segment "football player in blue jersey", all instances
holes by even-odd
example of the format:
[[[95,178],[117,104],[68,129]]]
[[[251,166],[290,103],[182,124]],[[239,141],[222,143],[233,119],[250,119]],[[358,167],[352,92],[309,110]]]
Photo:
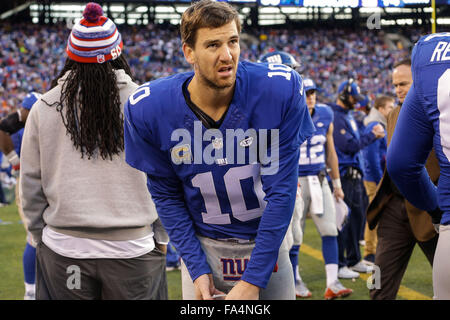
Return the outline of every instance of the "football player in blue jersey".
[[[42,94],[35,92],[30,92],[24,99],[20,108],[15,112],[10,114],[0,122],[0,151],[5,154],[12,167],[15,176],[17,180],[15,190],[15,199],[19,214],[26,231],[27,229],[27,220],[25,219],[21,205],[19,193],[19,179],[18,174],[20,167],[20,151],[25,123],[29,112],[34,104]],[[27,241],[23,255],[23,264],[25,291],[24,300],[35,300],[35,270],[36,248],[36,243],[34,243],[30,233],[27,231]]]
[[[304,85],[308,109],[316,129],[314,135],[306,140],[300,147],[298,196],[296,202],[293,217],[289,231],[292,233],[292,245],[290,251],[290,257],[293,268],[296,296],[302,298],[308,298],[313,295],[302,280],[298,266],[298,256],[303,234],[307,212],[311,213],[314,222],[322,238],[322,249],[325,262],[326,280],[326,288],[324,296],[327,300],[350,295],[352,290],[344,287],[338,279],[338,253],[336,217],[333,197],[327,179],[326,165],[330,168],[330,174],[332,178],[334,196],[338,201],[343,200],[344,196],[341,185],[337,157],[334,145],[333,134],[333,111],[328,106],[316,103],[316,85],[312,79],[304,79]],[[264,55],[258,60],[262,62],[270,62],[275,61],[297,69],[300,65],[291,54],[284,52],[276,51]],[[301,229],[297,230],[297,223]]]
[[[316,103],[316,86],[312,79],[304,79],[304,84],[308,109],[316,129],[314,135],[306,140],[300,147],[299,172],[299,183],[304,206],[300,221],[303,230],[307,214],[309,211],[322,239],[322,251],[325,263],[326,279],[326,289],[323,297],[328,300],[350,295],[353,291],[344,287],[338,279],[338,245],[337,240],[338,230],[336,224],[335,202],[327,178],[327,167],[329,168],[333,186],[333,191],[336,201],[343,201],[344,195],[341,184],[337,155],[334,147],[333,130],[333,111],[326,105]],[[300,277],[296,283],[296,290],[297,296],[304,296],[305,285]],[[299,246],[293,246],[293,250],[298,257]]]
[[[352,78],[341,83],[338,89],[338,95],[336,103],[331,105],[334,112],[334,129],[333,136],[338,157],[339,163],[339,168],[343,190],[345,195],[344,201],[349,208],[349,214],[348,221],[338,235],[339,255],[339,271],[338,276],[341,278],[354,278],[359,276],[358,272],[371,272],[372,268],[362,263],[359,245],[360,236],[362,232],[363,224],[367,202],[367,195],[362,180],[362,155],[361,150],[378,139],[384,137],[384,130],[381,125],[374,126],[372,130],[366,134],[360,135],[356,122],[351,112],[354,108],[356,103],[364,99],[357,84]]]
[[[397,125],[387,152],[387,166],[389,174],[402,194],[415,206],[428,212],[435,227],[439,233],[439,237],[433,262],[433,279],[434,299],[450,300],[450,279],[449,272],[450,258],[449,254],[450,234],[450,142],[450,97],[449,93],[450,81],[450,33],[439,33],[422,37],[415,45],[412,55],[412,71],[413,83],[404,101],[398,117]],[[440,169],[440,175],[437,187],[434,185],[435,179],[424,166],[434,146]]]
[[[240,48],[239,41],[240,23],[237,11],[229,3],[203,0],[191,5],[183,14],[180,28],[185,58],[194,67],[194,72],[183,73],[144,84],[131,95],[125,109],[125,139],[126,161],[132,166],[147,173],[149,190],[155,203],[162,222],[182,260],[182,286],[184,299],[212,299],[226,294],[226,299],[295,299],[293,276],[287,248],[280,247],[292,216],[297,187],[299,148],[302,142],[312,134],[314,128],[306,106],[302,78],[294,71],[285,65],[239,62]]]
[[[280,51],[272,51],[274,52],[269,52],[261,56],[258,62],[263,63],[268,63],[283,64],[288,66],[297,71],[299,71],[296,69],[300,68],[300,63],[290,54],[286,52]]]

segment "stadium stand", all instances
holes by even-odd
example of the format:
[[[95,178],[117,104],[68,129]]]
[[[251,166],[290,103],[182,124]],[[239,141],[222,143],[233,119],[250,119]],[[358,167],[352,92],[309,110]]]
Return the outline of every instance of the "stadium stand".
[[[266,28],[243,30],[241,58],[256,61],[261,54],[273,50],[280,50],[291,53],[302,63],[301,73],[315,79],[318,87],[318,100],[325,103],[333,101],[337,86],[345,78],[351,76],[359,81],[362,92],[373,96],[380,93],[393,93],[389,74],[385,71],[391,69],[394,62],[408,55],[411,49],[402,43],[414,43],[424,32],[419,29],[412,29],[402,36],[404,41],[394,41],[388,32],[380,30],[354,30],[338,28],[330,29],[298,29],[294,30]],[[23,23],[19,24],[0,24],[0,103],[0,116],[5,115],[20,102],[29,91],[44,92],[49,89],[51,80],[62,69],[65,58],[64,52],[69,30],[64,24],[44,25]],[[190,69],[183,56],[177,26],[148,24],[147,26],[135,26],[123,27],[125,43],[125,53],[129,59],[130,65],[138,83],[143,83],[150,80]]]

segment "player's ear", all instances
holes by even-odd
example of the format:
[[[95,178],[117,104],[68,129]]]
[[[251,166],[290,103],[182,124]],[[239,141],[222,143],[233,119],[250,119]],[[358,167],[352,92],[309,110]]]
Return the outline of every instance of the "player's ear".
[[[189,63],[193,65],[195,62],[195,56],[194,51],[190,46],[185,43],[184,42],[182,48],[186,61]]]

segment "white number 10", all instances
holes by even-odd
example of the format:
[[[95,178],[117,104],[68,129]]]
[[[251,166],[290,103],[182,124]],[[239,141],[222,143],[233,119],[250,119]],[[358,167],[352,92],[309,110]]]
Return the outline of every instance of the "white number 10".
[[[269,64],[268,66],[270,70],[276,71],[274,72],[268,72],[268,76],[270,77],[277,76],[282,76],[289,80],[291,79],[291,73],[292,69],[289,67],[285,65],[281,64]]]
[[[267,203],[263,200],[264,196],[259,171],[259,165],[247,165],[243,166],[230,168],[227,173],[223,176],[227,194],[230,204],[233,217],[244,222],[261,216]],[[211,224],[231,224],[230,213],[222,213],[220,207],[219,201],[214,183],[212,172],[204,172],[196,175],[192,180],[192,185],[199,188],[204,200],[206,212],[202,212],[203,222]],[[253,178],[254,191],[259,201],[259,207],[254,209],[247,209],[240,181],[251,177]]]

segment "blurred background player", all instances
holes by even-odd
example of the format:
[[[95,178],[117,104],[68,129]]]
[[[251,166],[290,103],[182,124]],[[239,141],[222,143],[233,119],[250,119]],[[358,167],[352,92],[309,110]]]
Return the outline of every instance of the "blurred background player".
[[[439,237],[433,263],[433,279],[434,299],[443,300],[450,300],[450,257],[449,253],[450,243],[450,173],[450,142],[449,138],[450,118],[450,100],[449,96],[450,78],[450,65],[447,54],[450,43],[450,33],[440,33],[422,37],[414,47],[412,55],[412,71],[413,83],[404,101],[399,114],[396,127],[388,151],[388,172],[399,189],[412,204],[429,213],[433,224],[439,233]],[[441,169],[438,187],[434,183],[436,178],[425,166],[433,146]]]
[[[295,241],[290,251],[290,257],[293,267],[296,292],[296,297],[309,298],[312,294],[302,280],[298,265],[298,256],[307,214],[310,213],[322,240],[322,250],[325,262],[326,280],[326,289],[323,297],[328,300],[350,295],[353,291],[344,287],[338,279],[338,252],[336,218],[333,196],[328,183],[326,167],[331,169],[330,174],[333,184],[334,195],[338,201],[342,201],[344,197],[340,180],[338,161],[333,140],[333,112],[328,106],[321,104],[316,104],[316,85],[312,79],[307,78],[303,81],[308,109],[316,129],[315,133],[302,144],[300,148],[298,188],[302,197],[296,201],[301,201],[302,205],[296,204],[291,224],[299,222],[302,229],[299,241]],[[282,63],[296,70],[300,65],[291,54],[284,52],[276,51],[263,55],[258,61],[268,63]],[[294,234],[293,239],[299,236]],[[292,232],[296,230],[294,225]],[[298,219],[294,218],[298,215]]]
[[[370,112],[372,108],[371,102],[372,104],[372,102],[369,95],[361,95],[363,96],[363,100],[359,102],[355,105],[355,109],[351,111],[352,114],[358,126],[358,127],[360,134],[363,134],[365,129],[364,120]]]
[[[357,125],[360,136],[363,136],[365,133],[365,128],[364,120],[369,113],[372,107],[372,102],[369,94],[365,95],[361,95],[363,98],[363,100],[357,102],[354,109],[350,111],[354,118]],[[365,215],[363,217],[360,237],[359,238],[359,245],[365,247],[366,243],[365,242],[365,228],[366,220]],[[361,168],[366,168],[364,152],[363,155],[360,159],[361,161]]]
[[[21,130],[23,130],[24,125],[29,112],[29,109],[36,100],[39,95],[40,94],[31,92],[26,95],[22,101],[22,107],[19,108],[14,112],[8,114],[0,120],[0,150],[7,160],[11,166],[13,172],[18,177],[19,163],[19,158],[17,155],[11,136]],[[5,195],[0,180],[0,205],[4,205],[7,204]],[[8,171],[9,176],[11,172],[8,167],[7,173]]]
[[[376,195],[367,210],[367,220],[370,228],[374,229],[377,225],[377,236],[378,240],[375,258],[375,263],[380,269],[381,278],[380,288],[370,290],[370,298],[378,300],[385,299],[392,300],[396,299],[400,285],[416,243],[420,246],[432,266],[438,239],[438,236],[433,226],[430,216],[424,211],[415,207],[407,201],[391,179],[389,174],[386,170],[376,190]],[[410,58],[398,62],[393,66],[392,79],[399,105],[387,117],[387,141],[389,153],[391,139],[396,128],[397,120],[408,92],[413,84],[413,78]],[[440,174],[439,164],[433,149],[428,158],[426,168],[433,182],[437,184]],[[419,129],[412,134],[401,138],[410,140],[415,143],[416,139],[420,133]],[[409,144],[397,145],[397,149],[408,154],[406,148]],[[389,169],[390,163],[389,156],[385,164]],[[411,186],[419,188],[411,179]],[[415,147],[410,146],[411,150],[415,150]]]
[[[7,119],[0,121],[0,126],[3,130],[0,130],[0,150],[5,155],[12,167],[13,172],[16,177],[15,198],[16,203],[21,220],[27,232],[26,244],[23,255],[23,266],[25,290],[24,300],[35,300],[35,270],[36,248],[36,243],[33,242],[31,234],[27,231],[27,221],[24,216],[20,200],[19,192],[20,180],[19,182],[20,159],[20,152],[24,127],[28,114],[34,104],[42,94],[35,92],[30,92],[24,99],[20,108],[15,112],[7,116]]]
[[[258,62],[263,63],[267,63],[282,64],[286,65],[290,67],[298,72],[299,66],[300,68],[300,64],[291,54],[281,51],[273,51],[265,54],[259,58]]]
[[[374,126],[372,130],[364,135],[360,135],[358,127],[351,111],[355,108],[356,103],[364,99],[357,84],[352,78],[341,83],[338,89],[338,96],[335,104],[330,105],[334,112],[334,129],[333,136],[338,157],[342,186],[345,196],[344,200],[349,209],[349,216],[347,222],[343,227],[338,236],[339,254],[339,269],[338,276],[341,278],[354,278],[359,276],[358,272],[366,273],[371,271],[371,268],[361,262],[361,255],[359,247],[359,242],[362,232],[365,211],[367,204],[367,195],[362,180],[363,171],[362,167],[363,163],[361,150],[378,139],[384,137],[384,131],[381,125]]]
[[[385,168],[387,145],[386,137],[377,140],[363,149],[364,161],[364,173],[363,180],[369,202],[374,198],[377,186],[382,177]],[[387,118],[388,114],[393,110],[395,99],[389,96],[381,95],[375,99],[373,108],[370,108],[369,114],[364,118],[365,134],[371,131],[375,125],[380,124],[386,132]],[[370,265],[374,264],[377,243],[376,230],[369,230],[367,223],[365,223],[364,230],[364,257],[363,262]]]
[[[337,201],[343,201],[344,195],[341,185],[338,162],[333,139],[333,112],[330,107],[316,103],[316,85],[312,79],[305,79],[304,84],[308,109],[316,129],[315,133],[302,144],[300,148],[299,171],[299,182],[304,205],[304,209],[301,215],[301,225],[304,230],[306,215],[310,213],[322,240],[322,251],[325,264],[326,278],[326,289],[323,297],[328,300],[350,295],[352,290],[344,287],[338,279],[338,252],[336,216],[333,196],[328,183],[326,167],[330,168],[330,176],[332,180],[334,196]],[[307,297],[309,290],[305,291],[306,286],[299,277],[296,285],[298,296]],[[298,257],[299,246],[292,248]]]

